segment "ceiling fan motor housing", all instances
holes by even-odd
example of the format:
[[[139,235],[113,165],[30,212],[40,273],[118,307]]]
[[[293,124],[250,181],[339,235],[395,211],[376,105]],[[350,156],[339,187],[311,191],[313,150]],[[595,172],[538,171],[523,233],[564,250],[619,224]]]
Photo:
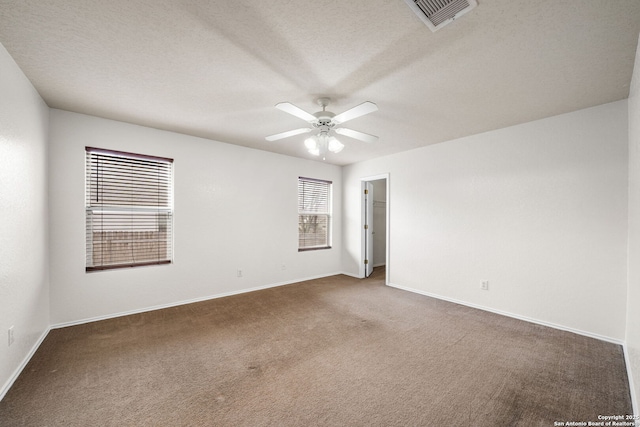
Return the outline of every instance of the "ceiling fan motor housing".
[[[335,125],[332,119],[335,114],[331,112],[324,111],[318,112],[314,114],[318,119],[317,123],[313,123],[313,126],[320,130],[322,132],[329,132]]]

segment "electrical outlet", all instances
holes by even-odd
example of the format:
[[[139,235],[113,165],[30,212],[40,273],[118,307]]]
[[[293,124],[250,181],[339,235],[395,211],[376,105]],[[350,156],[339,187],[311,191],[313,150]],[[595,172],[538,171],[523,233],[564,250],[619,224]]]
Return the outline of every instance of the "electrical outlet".
[[[237,272],[237,277],[239,278],[243,277],[243,271],[240,269],[238,269]]]
[[[286,270],[286,265],[284,264],[281,265],[281,270]]]
[[[481,289],[484,290],[489,290],[489,281],[482,281],[481,285]]]
[[[11,326],[8,330],[8,346],[11,346],[13,343],[15,339],[14,334],[14,326]]]

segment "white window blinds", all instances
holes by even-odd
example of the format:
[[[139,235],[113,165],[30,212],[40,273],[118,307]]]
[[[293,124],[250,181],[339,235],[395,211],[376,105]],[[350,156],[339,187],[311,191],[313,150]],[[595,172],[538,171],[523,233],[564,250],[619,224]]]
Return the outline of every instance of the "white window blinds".
[[[299,177],[298,182],[298,232],[299,236],[298,243],[299,251],[305,250],[322,249],[330,248],[331,204],[331,187],[332,183],[328,181]]]
[[[162,158],[86,147],[86,271],[157,264],[172,263],[172,159]]]

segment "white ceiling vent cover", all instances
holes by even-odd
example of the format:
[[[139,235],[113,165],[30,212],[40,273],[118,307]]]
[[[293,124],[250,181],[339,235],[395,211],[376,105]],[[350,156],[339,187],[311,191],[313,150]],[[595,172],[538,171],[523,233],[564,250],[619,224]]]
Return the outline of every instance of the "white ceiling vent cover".
[[[434,32],[473,9],[477,6],[477,0],[404,0],[424,23]]]

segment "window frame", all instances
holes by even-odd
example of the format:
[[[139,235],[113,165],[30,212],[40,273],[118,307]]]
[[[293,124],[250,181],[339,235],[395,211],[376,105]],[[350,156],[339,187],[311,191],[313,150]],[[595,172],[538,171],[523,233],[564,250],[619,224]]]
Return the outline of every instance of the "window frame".
[[[163,157],[85,146],[85,271],[90,272],[156,265],[173,264],[173,220],[174,216],[173,199],[173,159]],[[100,252],[99,257],[94,249],[96,242],[110,248],[121,246],[130,247],[130,255],[122,256],[124,252],[120,249],[111,249]],[[109,164],[111,174],[100,182],[100,156],[104,156],[105,164]],[[109,232],[130,233],[123,239],[104,239]],[[110,260],[118,256],[132,258],[121,262],[105,261],[105,257]],[[155,178],[148,179],[149,171],[157,173]],[[103,233],[102,240],[96,240],[96,233]],[[149,197],[149,190],[155,189],[157,193]],[[142,256],[138,253],[145,244],[148,249],[143,249]],[[156,250],[157,258],[148,256]],[[125,225],[124,218],[128,215],[129,223]],[[142,261],[136,261],[135,256],[141,256]],[[109,224],[109,215],[115,220]],[[147,236],[141,237],[140,233],[146,232]],[[93,217],[100,214],[99,221]]]
[[[332,202],[333,194],[332,181],[306,177],[298,176],[298,252],[332,249]],[[303,216],[307,216],[326,217],[326,238],[324,243],[317,245],[301,246],[301,242],[308,240],[302,237],[303,235],[301,227],[303,223],[300,218]],[[312,209],[304,209],[304,183],[317,186],[326,186],[326,211],[319,211]],[[301,195],[301,188],[303,188],[303,192]]]

